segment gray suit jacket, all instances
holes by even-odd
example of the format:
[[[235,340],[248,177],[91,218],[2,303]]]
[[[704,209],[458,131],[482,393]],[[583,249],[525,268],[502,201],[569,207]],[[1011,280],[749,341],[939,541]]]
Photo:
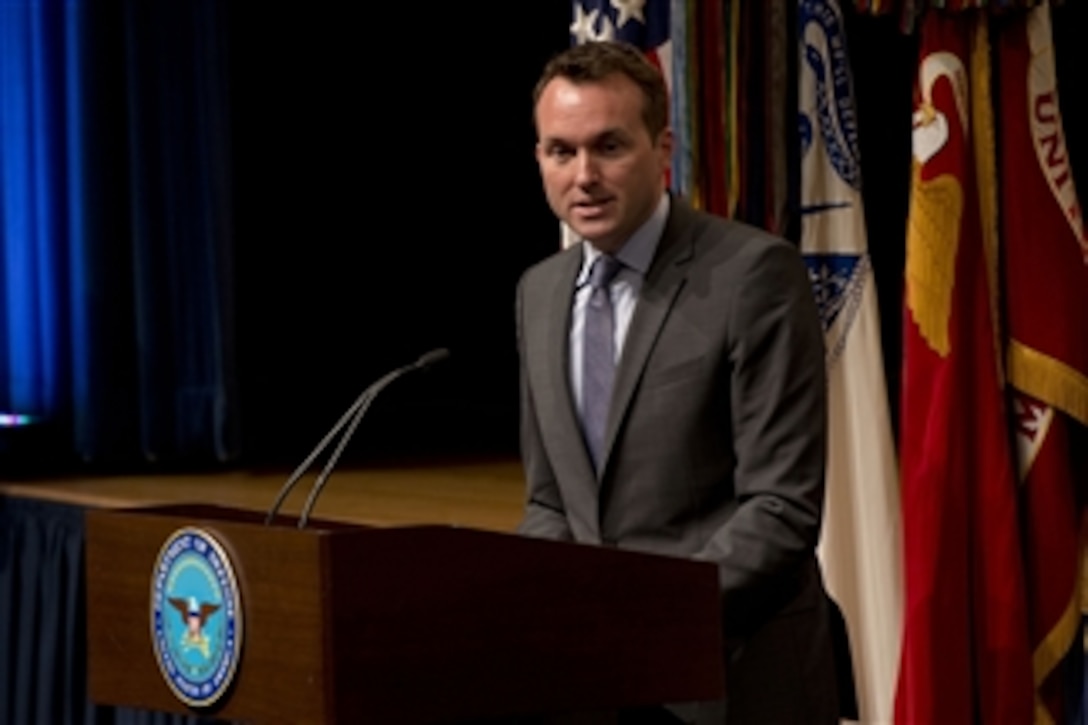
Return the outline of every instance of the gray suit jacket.
[[[583,252],[577,245],[528,269],[518,286],[517,315],[521,367],[522,453],[527,479],[527,507],[519,532],[529,535],[709,560],[718,566],[726,640],[727,704],[690,717],[697,722],[835,722],[837,717],[836,686],[828,624],[828,603],[814,553],[822,515],[826,434],[826,398],[823,335],[806,273],[796,247],[755,228],[697,212],[675,198],[655,259],[644,281],[617,371],[602,470],[598,477],[585,448],[569,379],[568,346],[572,295]]]

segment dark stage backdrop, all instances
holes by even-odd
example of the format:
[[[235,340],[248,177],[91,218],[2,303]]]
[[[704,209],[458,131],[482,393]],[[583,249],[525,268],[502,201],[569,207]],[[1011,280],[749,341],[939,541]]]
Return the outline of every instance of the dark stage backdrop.
[[[232,4],[231,66],[239,368],[246,463],[281,466],[298,462],[370,381],[436,347],[447,347],[452,357],[425,375],[415,374],[392,385],[374,404],[345,454],[345,462],[413,456],[516,455],[517,446],[517,364],[514,321],[515,284],[522,269],[556,249],[559,231],[543,200],[534,162],[531,89],[545,58],[568,42],[569,8],[566,3],[539,3],[529,24],[496,7],[444,3],[376,5],[360,16],[355,6],[332,4],[302,12],[297,4]]]

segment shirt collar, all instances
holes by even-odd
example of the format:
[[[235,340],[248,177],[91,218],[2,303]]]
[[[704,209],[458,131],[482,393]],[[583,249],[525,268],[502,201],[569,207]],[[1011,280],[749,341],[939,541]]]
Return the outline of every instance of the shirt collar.
[[[657,206],[651,215],[621,247],[615,256],[626,267],[636,271],[643,277],[648,271],[663,232],[667,220],[670,207],[670,198],[668,193],[663,193]],[[587,240],[583,240],[583,262],[576,283],[579,288],[587,283],[589,271],[593,263],[602,253]]]

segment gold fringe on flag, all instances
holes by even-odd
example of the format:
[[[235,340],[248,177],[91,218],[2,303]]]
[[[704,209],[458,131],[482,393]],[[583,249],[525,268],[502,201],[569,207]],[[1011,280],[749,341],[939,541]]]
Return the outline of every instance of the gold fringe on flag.
[[[1039,400],[1069,415],[1083,425],[1088,425],[1088,377],[1062,361],[1030,348],[1014,339],[1009,342],[1007,360],[1010,381],[1019,389]]]
[[[1004,364],[1002,360],[1000,332],[1002,326],[998,294],[999,286],[998,269],[999,265],[998,202],[996,155],[996,137],[991,84],[991,50],[987,17],[980,14],[976,20],[970,60],[972,103],[972,132],[982,238],[989,289],[989,295],[993,328],[993,349],[999,384],[1004,385]]]

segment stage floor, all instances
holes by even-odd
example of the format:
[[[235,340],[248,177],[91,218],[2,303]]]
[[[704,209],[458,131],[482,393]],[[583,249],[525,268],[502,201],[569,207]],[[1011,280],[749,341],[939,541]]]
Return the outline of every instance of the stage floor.
[[[419,524],[444,524],[506,532],[512,531],[520,519],[523,502],[523,472],[517,459],[482,462],[342,469],[330,476],[311,514],[313,518],[383,526]],[[70,477],[22,482],[0,482],[0,496],[28,497],[98,508],[122,508],[179,503],[197,503],[267,511],[288,475],[284,472],[231,471],[220,473]],[[285,514],[298,514],[317,474],[309,474],[299,481],[280,510]]]

